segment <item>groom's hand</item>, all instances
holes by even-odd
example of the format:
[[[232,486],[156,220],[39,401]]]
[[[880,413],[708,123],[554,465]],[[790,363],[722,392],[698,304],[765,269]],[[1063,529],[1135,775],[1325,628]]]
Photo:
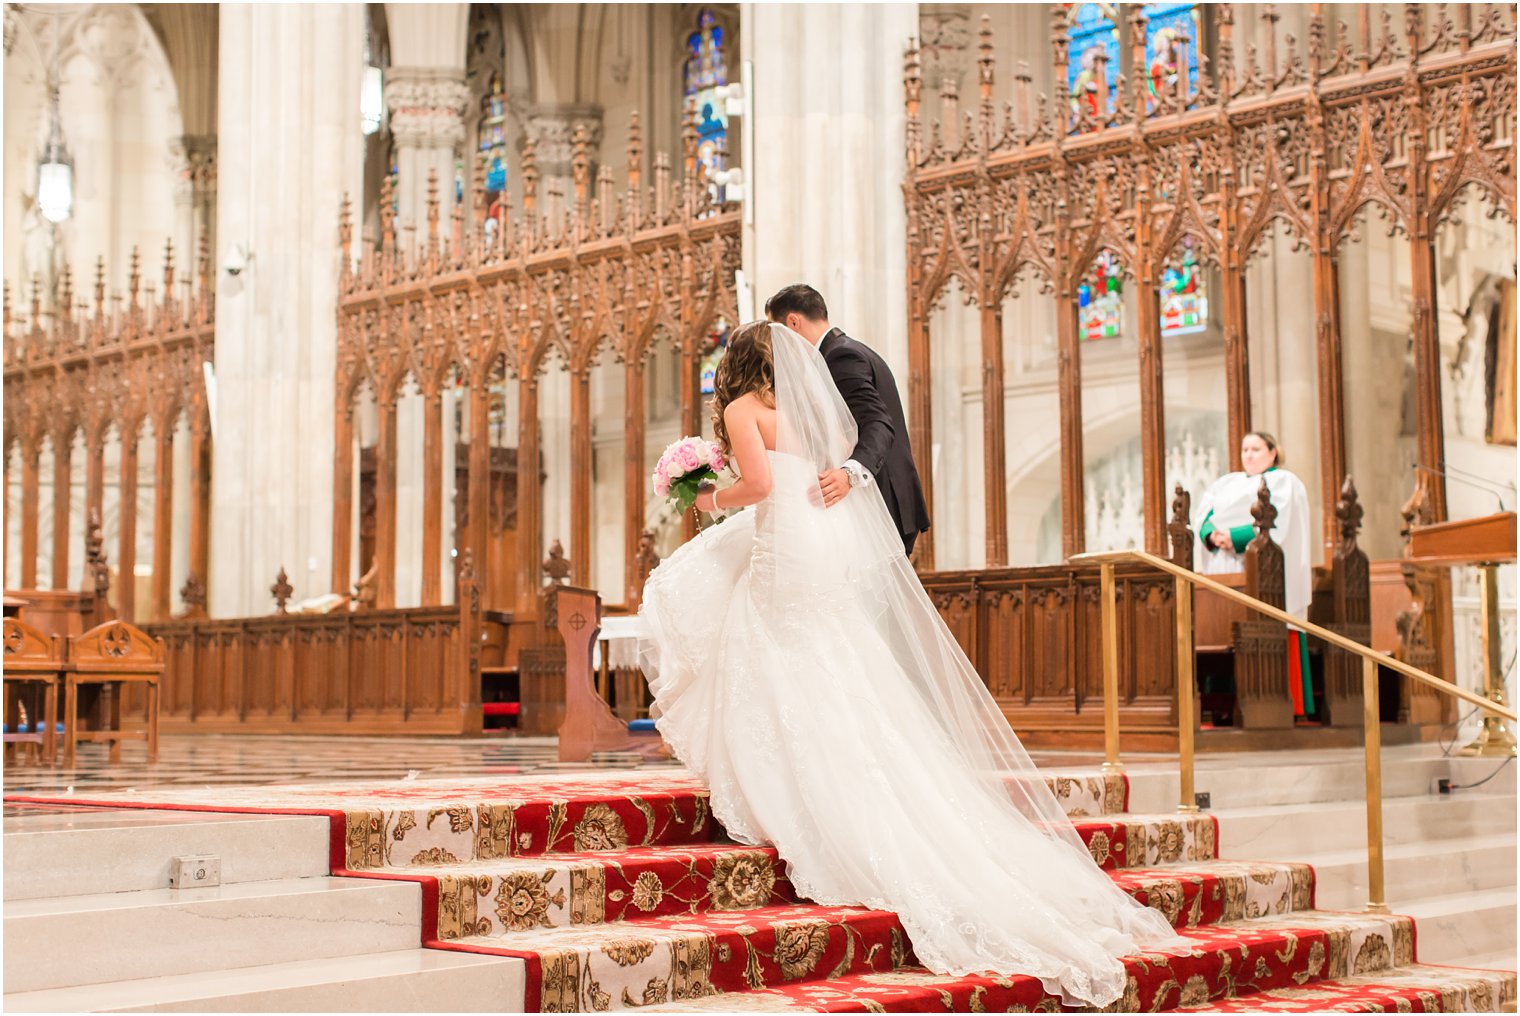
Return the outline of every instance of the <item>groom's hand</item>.
[[[819,486],[824,502],[824,507],[831,507],[848,494],[851,489],[849,474],[844,468],[837,468],[819,474]]]

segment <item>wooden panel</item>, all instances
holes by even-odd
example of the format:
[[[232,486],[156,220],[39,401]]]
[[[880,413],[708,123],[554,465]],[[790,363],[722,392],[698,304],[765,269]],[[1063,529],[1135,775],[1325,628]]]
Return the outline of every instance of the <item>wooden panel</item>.
[[[1410,558],[1421,565],[1514,561],[1516,557],[1516,515],[1512,512],[1504,512],[1482,517],[1415,527],[1410,530]]]
[[[165,721],[168,729],[210,731],[353,733],[468,733],[480,731],[478,652],[472,645],[479,629],[479,597],[467,583],[463,605],[330,615],[288,615],[212,621],[180,620],[152,626],[150,632],[166,640]]]

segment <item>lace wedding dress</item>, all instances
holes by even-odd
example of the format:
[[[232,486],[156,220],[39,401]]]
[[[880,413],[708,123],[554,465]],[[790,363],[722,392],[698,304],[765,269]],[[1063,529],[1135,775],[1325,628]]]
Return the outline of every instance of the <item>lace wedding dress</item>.
[[[830,509],[818,506],[817,474],[847,459],[855,443],[855,425],[817,350],[778,324],[772,330],[778,416],[772,494],[681,547],[649,576],[641,612],[648,633],[639,651],[654,697],[659,731],[682,761],[709,785],[713,813],[737,842],[775,845],[796,890],[821,905],[865,905],[897,913],[922,964],[939,974],[1028,974],[1070,1004],[1105,1006],[1124,994],[1126,975],[1118,956],[1188,949],[1162,915],[1131,900],[1098,868],[925,593],[874,485],[859,487]]]

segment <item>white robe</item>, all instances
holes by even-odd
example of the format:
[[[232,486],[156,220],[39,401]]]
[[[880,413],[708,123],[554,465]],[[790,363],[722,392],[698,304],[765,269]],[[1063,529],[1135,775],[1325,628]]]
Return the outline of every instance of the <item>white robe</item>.
[[[1272,469],[1256,476],[1237,471],[1222,476],[1207,488],[1195,507],[1194,532],[1201,534],[1204,521],[1211,521],[1215,530],[1227,531],[1236,526],[1255,524],[1250,509],[1255,504],[1262,479],[1267,481],[1271,502],[1278,512],[1270,537],[1283,549],[1285,576],[1285,609],[1289,613],[1306,620],[1311,596],[1311,574],[1308,500],[1304,486],[1296,475],[1284,469]],[[1231,548],[1217,548],[1204,542],[1199,535],[1197,557],[1201,574],[1239,573],[1244,570],[1244,559]]]

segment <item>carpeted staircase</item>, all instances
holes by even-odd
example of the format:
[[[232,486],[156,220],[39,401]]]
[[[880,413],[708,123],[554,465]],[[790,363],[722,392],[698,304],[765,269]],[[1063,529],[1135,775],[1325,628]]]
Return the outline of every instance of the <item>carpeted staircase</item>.
[[[727,842],[695,780],[646,772],[517,784],[448,801],[394,800],[332,810],[334,874],[420,881],[423,893],[423,942],[435,948],[520,957],[527,966],[525,1006],[529,1011],[588,1011],[640,1007],[685,1011],[788,1010],[845,1012],[1054,1011],[1060,1008],[1033,977],[938,977],[915,965],[911,944],[893,914],[868,909],[815,906],[797,898],[774,851]],[[1313,869],[1292,862],[1219,860],[1212,817],[1129,814],[1123,776],[1051,777],[1051,783],[1099,864],[1127,891],[1163,913],[1198,946],[1192,957],[1138,956],[1128,960],[1129,986],[1115,1011],[1479,1011],[1515,1008],[1515,974],[1417,965],[1415,924],[1399,915],[1315,911]]]

